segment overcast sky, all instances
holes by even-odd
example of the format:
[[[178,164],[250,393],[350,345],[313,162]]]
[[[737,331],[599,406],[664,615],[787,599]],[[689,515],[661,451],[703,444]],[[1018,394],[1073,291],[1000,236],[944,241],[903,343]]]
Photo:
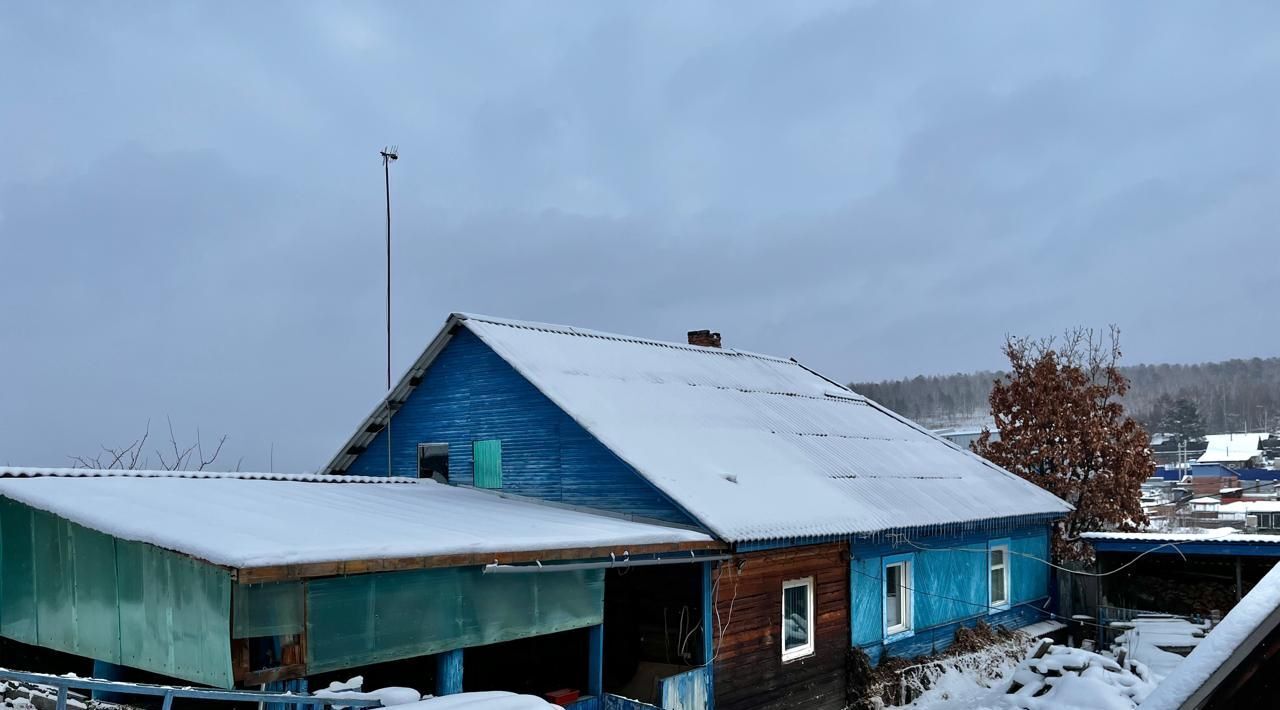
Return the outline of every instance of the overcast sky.
[[[679,340],[687,329],[717,328],[730,346],[795,357],[842,381],[995,368],[1005,333],[1047,335],[1077,324],[1122,327],[1127,362],[1185,362],[1280,354],[1276,319],[1280,209],[1280,3],[1004,2],[720,3],[237,3],[0,4],[0,349],[0,462],[51,466],[136,436],[150,418],[155,437],[171,415],[181,437],[230,435],[221,464],[265,469],[302,470],[322,465],[383,392],[383,184],[378,148],[397,143],[403,159],[393,166],[395,370],[408,365],[451,311],[472,311]]]

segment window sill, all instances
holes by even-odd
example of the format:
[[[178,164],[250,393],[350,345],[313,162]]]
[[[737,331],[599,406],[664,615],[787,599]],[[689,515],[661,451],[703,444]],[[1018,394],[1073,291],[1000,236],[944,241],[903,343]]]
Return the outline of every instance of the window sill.
[[[988,610],[988,615],[991,615],[1011,610],[1011,604],[1007,602],[996,605],[989,605]]]
[[[901,631],[886,632],[883,638],[883,643],[887,644],[913,637],[914,635],[914,629],[899,630]]]
[[[785,664],[797,661],[801,661],[812,657],[816,655],[815,649],[811,647],[785,653],[782,655],[782,663]]]

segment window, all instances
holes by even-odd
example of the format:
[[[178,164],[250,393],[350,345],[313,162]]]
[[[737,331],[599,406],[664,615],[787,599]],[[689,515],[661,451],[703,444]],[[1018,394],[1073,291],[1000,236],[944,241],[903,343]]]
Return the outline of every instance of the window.
[[[782,594],[782,657],[784,662],[814,654],[814,583],[811,577],[784,582]]]
[[[449,467],[448,453],[449,449],[447,443],[419,443],[418,448],[418,479],[432,479],[442,483],[448,483]]]
[[[1009,602],[1010,592],[1008,542],[1004,541],[992,542],[989,548],[989,604],[991,612],[1009,608]]]
[[[884,628],[886,637],[910,632],[912,625],[912,598],[911,563],[909,556],[904,557],[887,558],[883,571],[884,589]]]
[[[498,489],[502,488],[502,448],[500,439],[473,441],[473,465],[474,487],[479,488]]]

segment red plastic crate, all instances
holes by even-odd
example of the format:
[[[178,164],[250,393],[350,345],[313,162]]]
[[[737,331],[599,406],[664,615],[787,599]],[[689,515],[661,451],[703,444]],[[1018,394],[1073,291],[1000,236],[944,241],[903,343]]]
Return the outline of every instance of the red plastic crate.
[[[575,689],[561,689],[546,693],[544,697],[550,702],[560,706],[567,706],[578,700],[580,696],[580,691]]]

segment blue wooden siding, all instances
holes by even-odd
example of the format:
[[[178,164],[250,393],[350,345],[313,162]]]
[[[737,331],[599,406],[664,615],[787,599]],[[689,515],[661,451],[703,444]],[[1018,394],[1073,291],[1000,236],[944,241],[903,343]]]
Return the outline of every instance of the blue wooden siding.
[[[992,613],[988,607],[990,578],[987,551],[990,542],[999,538],[978,535],[916,538],[909,542],[851,545],[851,625],[852,643],[865,649],[875,663],[885,651],[891,655],[908,657],[940,651],[951,644],[958,626],[973,626],[980,620],[991,625],[1014,628],[1044,619],[1048,613],[1041,611],[1049,594],[1050,567],[1025,555],[1048,560],[1048,527],[1032,525],[1001,536],[1000,541],[1010,543],[1009,571],[1012,608]],[[911,553],[914,568],[912,575],[914,627],[910,638],[895,637],[886,644],[883,616],[883,564],[893,556]]]
[[[463,329],[452,338],[426,372],[421,383],[393,416],[391,431],[391,467],[393,475],[417,476],[417,443],[449,442],[450,483],[473,486],[473,442],[491,439],[502,441],[501,479],[504,492],[686,524],[694,523],[683,511],[581,427],[471,332]],[[352,474],[387,475],[387,430],[382,430],[346,471]]]

